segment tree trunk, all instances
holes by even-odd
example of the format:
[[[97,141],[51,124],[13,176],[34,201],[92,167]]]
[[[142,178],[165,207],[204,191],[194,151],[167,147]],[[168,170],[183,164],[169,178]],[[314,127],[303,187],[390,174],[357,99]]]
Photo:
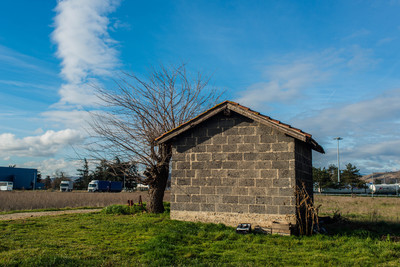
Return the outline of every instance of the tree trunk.
[[[151,213],[163,213],[164,211],[164,207],[163,202],[164,194],[168,179],[169,175],[169,169],[168,164],[167,166],[163,166],[161,170],[158,175],[157,179],[155,181],[151,186],[149,190],[149,198],[150,198],[149,202],[147,206],[147,211]]]
[[[158,146],[158,155],[153,154],[155,159],[159,162],[154,166],[148,169],[146,176],[150,178],[149,202],[147,206],[147,211],[153,213],[163,213],[164,209],[163,202],[164,194],[168,180],[169,174],[169,169],[172,152],[171,144],[162,144]]]

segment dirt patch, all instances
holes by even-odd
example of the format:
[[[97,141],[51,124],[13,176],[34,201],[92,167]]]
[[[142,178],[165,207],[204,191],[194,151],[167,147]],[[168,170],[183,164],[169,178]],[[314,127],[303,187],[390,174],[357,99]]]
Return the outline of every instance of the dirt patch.
[[[31,218],[36,217],[47,216],[51,216],[67,214],[82,213],[89,213],[98,212],[102,210],[100,209],[84,209],[80,210],[75,210],[55,211],[35,212],[30,212],[18,213],[10,214],[0,215],[0,220],[15,220]]]

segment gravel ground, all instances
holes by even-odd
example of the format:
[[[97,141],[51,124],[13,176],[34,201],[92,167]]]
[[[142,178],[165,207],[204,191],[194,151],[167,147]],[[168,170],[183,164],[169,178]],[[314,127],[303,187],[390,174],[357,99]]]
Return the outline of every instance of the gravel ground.
[[[75,210],[55,211],[35,212],[27,212],[10,214],[0,215],[0,220],[14,220],[31,218],[35,217],[46,216],[51,216],[67,214],[80,213],[87,213],[98,212],[102,209],[84,209],[80,210]]]

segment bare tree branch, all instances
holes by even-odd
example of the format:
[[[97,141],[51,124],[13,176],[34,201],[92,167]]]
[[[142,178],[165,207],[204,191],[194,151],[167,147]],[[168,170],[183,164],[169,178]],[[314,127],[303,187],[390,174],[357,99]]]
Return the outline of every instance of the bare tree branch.
[[[151,73],[146,78],[142,78],[132,73],[121,72],[114,89],[96,88],[98,96],[104,103],[102,112],[92,113],[92,121],[90,125],[98,140],[92,148],[92,152],[100,154],[107,154],[113,157],[117,156],[122,159],[135,163],[145,169],[144,174],[146,178],[144,182],[150,186],[150,202],[149,210],[155,212],[163,212],[162,199],[168,178],[172,149],[170,144],[162,144],[157,146],[154,139],[166,132],[182,124],[197,115],[202,111],[216,104],[220,97],[215,90],[209,88],[209,79],[204,77],[199,73],[193,78],[187,74],[185,63],[177,66],[161,66],[152,69]]]

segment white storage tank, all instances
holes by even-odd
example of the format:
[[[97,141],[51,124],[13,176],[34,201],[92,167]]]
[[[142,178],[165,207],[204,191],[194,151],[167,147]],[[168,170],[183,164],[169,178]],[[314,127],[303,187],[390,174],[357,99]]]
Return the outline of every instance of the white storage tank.
[[[398,194],[400,190],[399,185],[400,184],[372,184],[371,186],[370,184],[371,192],[374,194]]]

